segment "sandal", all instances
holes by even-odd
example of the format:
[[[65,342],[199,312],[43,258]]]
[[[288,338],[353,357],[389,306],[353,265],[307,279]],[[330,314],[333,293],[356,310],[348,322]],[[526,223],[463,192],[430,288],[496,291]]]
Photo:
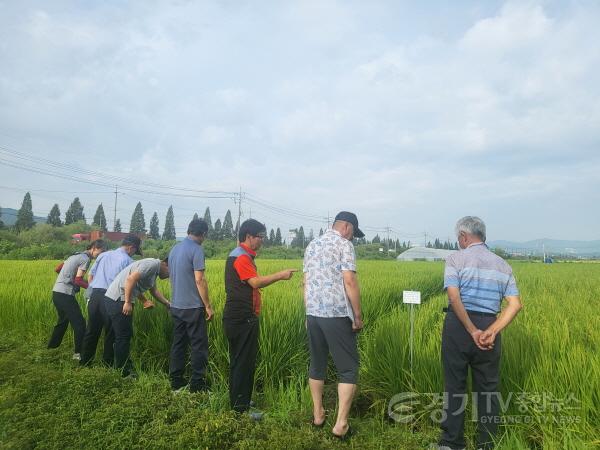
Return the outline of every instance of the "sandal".
[[[314,415],[311,421],[311,425],[315,428],[319,428],[319,429],[323,428],[327,420],[327,415],[325,410],[323,421],[320,423],[319,424],[315,423],[315,420]]]
[[[332,435],[337,439],[341,441],[348,441],[352,436],[354,432],[350,425],[349,425],[347,430],[345,434],[341,435],[338,435],[332,432]]]

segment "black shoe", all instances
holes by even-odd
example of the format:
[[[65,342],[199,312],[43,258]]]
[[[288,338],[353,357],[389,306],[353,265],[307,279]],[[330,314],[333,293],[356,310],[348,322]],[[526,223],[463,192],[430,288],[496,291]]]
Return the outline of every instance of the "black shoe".
[[[171,380],[171,388],[173,391],[177,391],[187,386],[188,384],[185,380],[181,379],[176,379],[178,380]]]
[[[205,392],[209,391],[209,387],[210,387],[206,380],[207,379],[202,378],[202,379],[196,381],[192,381],[190,384],[190,392],[193,393],[201,392]]]
[[[190,385],[190,393],[208,392],[209,390],[209,386],[205,384],[200,384],[202,385]]]
[[[90,360],[85,360],[81,359],[79,362],[79,366],[82,367],[91,367],[92,363],[92,361]]]

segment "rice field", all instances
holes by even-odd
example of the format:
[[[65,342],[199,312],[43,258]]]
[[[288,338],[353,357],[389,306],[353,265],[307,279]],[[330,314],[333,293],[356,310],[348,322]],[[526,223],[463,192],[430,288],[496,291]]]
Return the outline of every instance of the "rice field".
[[[513,266],[525,308],[504,333],[501,369],[503,399],[506,403],[506,419],[499,448],[594,448],[600,445],[600,264],[565,263],[548,265],[514,262]],[[421,403],[414,421],[408,424],[389,421],[389,427],[413,427],[419,430],[434,430],[435,407],[430,400],[444,389],[439,349],[445,299],[442,289],[443,264],[421,262],[359,261],[358,269],[365,327],[358,340],[361,357],[360,390],[352,416],[356,420],[365,417],[387,418],[390,399],[397,393],[417,392]],[[310,399],[306,381],[308,362],[301,282],[301,274],[286,282],[280,282],[263,290],[259,362],[256,377],[256,397],[262,407],[272,410],[284,420],[293,411],[310,411]],[[51,299],[51,290],[55,278],[54,261],[0,261],[0,326],[4,333],[44,343],[56,319]],[[153,310],[144,311],[139,308],[135,310],[132,355],[139,372],[166,378],[171,331],[171,324],[166,310],[158,304]],[[218,316],[209,326],[210,350],[209,378],[218,393],[216,408],[227,408],[226,386],[228,361],[227,348],[220,318],[224,302],[224,261],[209,261],[207,266],[210,294]],[[402,290],[422,291],[423,304],[415,307],[414,367],[411,375],[409,360],[409,310],[402,302]],[[267,273],[289,267],[301,268],[301,261],[257,260],[259,273]],[[168,281],[159,281],[159,288],[169,297],[170,290]],[[62,346],[73,346],[70,330]],[[467,421],[467,430],[473,430],[473,424]],[[83,310],[86,301],[79,297]]]

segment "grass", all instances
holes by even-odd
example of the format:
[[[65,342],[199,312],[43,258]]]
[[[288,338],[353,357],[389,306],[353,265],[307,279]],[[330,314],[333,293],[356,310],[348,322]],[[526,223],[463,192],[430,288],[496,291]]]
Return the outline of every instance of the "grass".
[[[113,371],[99,368],[80,370],[69,360],[73,342],[70,333],[60,349],[49,351],[44,348],[55,318],[50,292],[55,278],[53,261],[0,261],[0,325],[5,331],[0,339],[0,448],[330,448],[336,444],[325,431],[315,433],[308,424],[312,407],[306,381],[308,360],[300,276],[264,289],[255,400],[269,413],[264,423],[254,424],[230,414],[227,403],[227,348],[220,317],[209,325],[211,394],[186,394],[176,398],[170,393],[166,374],[171,328],[167,312],[159,305],[151,311],[135,310],[132,355],[142,378],[134,382],[121,380]],[[520,395],[522,402],[511,401],[505,416],[522,422],[503,425],[499,448],[594,448],[599,446],[600,366],[600,317],[599,313],[600,265],[514,263],[514,269],[526,308],[503,334],[502,396]],[[354,406],[352,424],[359,432],[348,446],[354,448],[422,448],[437,438],[438,429],[424,409],[421,419],[412,424],[397,424],[387,420],[388,402],[393,395],[402,392],[439,393],[444,389],[439,350],[445,300],[442,290],[443,264],[419,262],[411,263],[359,261],[359,271],[366,328],[358,339],[361,358],[360,391]],[[403,289],[421,290],[425,302],[416,311],[414,377],[410,375],[408,350],[409,310],[400,302]],[[212,300],[219,315],[224,306],[223,261],[209,261],[207,272]],[[300,268],[302,261],[258,261],[259,272],[267,273],[290,266]],[[327,384],[326,401],[332,416],[335,405],[335,384]],[[169,282],[159,282],[159,288],[169,295]],[[473,432],[473,423],[467,422],[468,434]]]

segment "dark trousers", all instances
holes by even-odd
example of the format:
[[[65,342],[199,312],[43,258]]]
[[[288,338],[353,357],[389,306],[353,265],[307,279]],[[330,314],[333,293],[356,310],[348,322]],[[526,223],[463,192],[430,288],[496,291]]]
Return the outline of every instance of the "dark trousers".
[[[81,353],[82,344],[86,326],[85,321],[78,303],[74,296],[62,293],[52,292],[52,299],[58,315],[58,319],[48,343],[48,348],[55,348],[59,347],[66,331],[69,323],[73,329],[75,345],[74,353]]]
[[[111,366],[114,364],[114,333],[109,323],[104,304],[104,295],[107,289],[100,289],[94,288],[92,292],[88,305],[88,321],[83,343],[80,365],[86,365],[91,363],[95,356],[97,344],[103,328],[105,333],[103,356],[103,360],[106,365]]]
[[[132,363],[130,359],[130,344],[133,333],[133,312],[129,315],[124,315],[122,311],[124,302],[120,300],[115,301],[105,296],[103,300],[109,323],[114,333],[114,366],[122,371],[123,376],[129,375],[132,370]]]
[[[192,371],[190,381],[190,391],[196,391],[206,389],[206,381],[205,377],[208,360],[208,339],[204,308],[182,309],[171,307],[170,311],[173,324],[173,338],[170,356],[170,373],[171,385],[174,390],[187,384],[184,379],[185,361],[186,352],[189,344],[191,348],[190,358]]]
[[[501,348],[501,339],[499,334],[496,338],[494,348],[488,351],[480,350],[455,314],[450,311],[446,314],[442,335],[442,357],[445,384],[444,419],[441,423],[442,433],[440,444],[455,448],[465,448],[464,427],[465,406],[468,404],[466,394],[468,369],[471,368],[473,397],[473,403],[476,403],[478,425],[477,448],[493,448],[492,438],[495,436],[500,418],[499,395],[498,389]],[[483,316],[469,312],[470,319],[478,329],[484,330],[497,319],[493,316]]]
[[[238,412],[243,412],[249,410],[253,389],[257,354],[258,350],[259,322],[258,318],[256,317],[241,321],[223,320],[225,333],[228,340],[230,363],[229,386],[230,402],[232,409]]]
[[[318,317],[307,315],[307,329],[310,357],[309,378],[317,380],[325,380],[326,376],[328,360],[328,354],[331,353],[338,375],[340,383],[358,384],[359,358],[356,333],[352,329],[352,321],[347,317]]]

